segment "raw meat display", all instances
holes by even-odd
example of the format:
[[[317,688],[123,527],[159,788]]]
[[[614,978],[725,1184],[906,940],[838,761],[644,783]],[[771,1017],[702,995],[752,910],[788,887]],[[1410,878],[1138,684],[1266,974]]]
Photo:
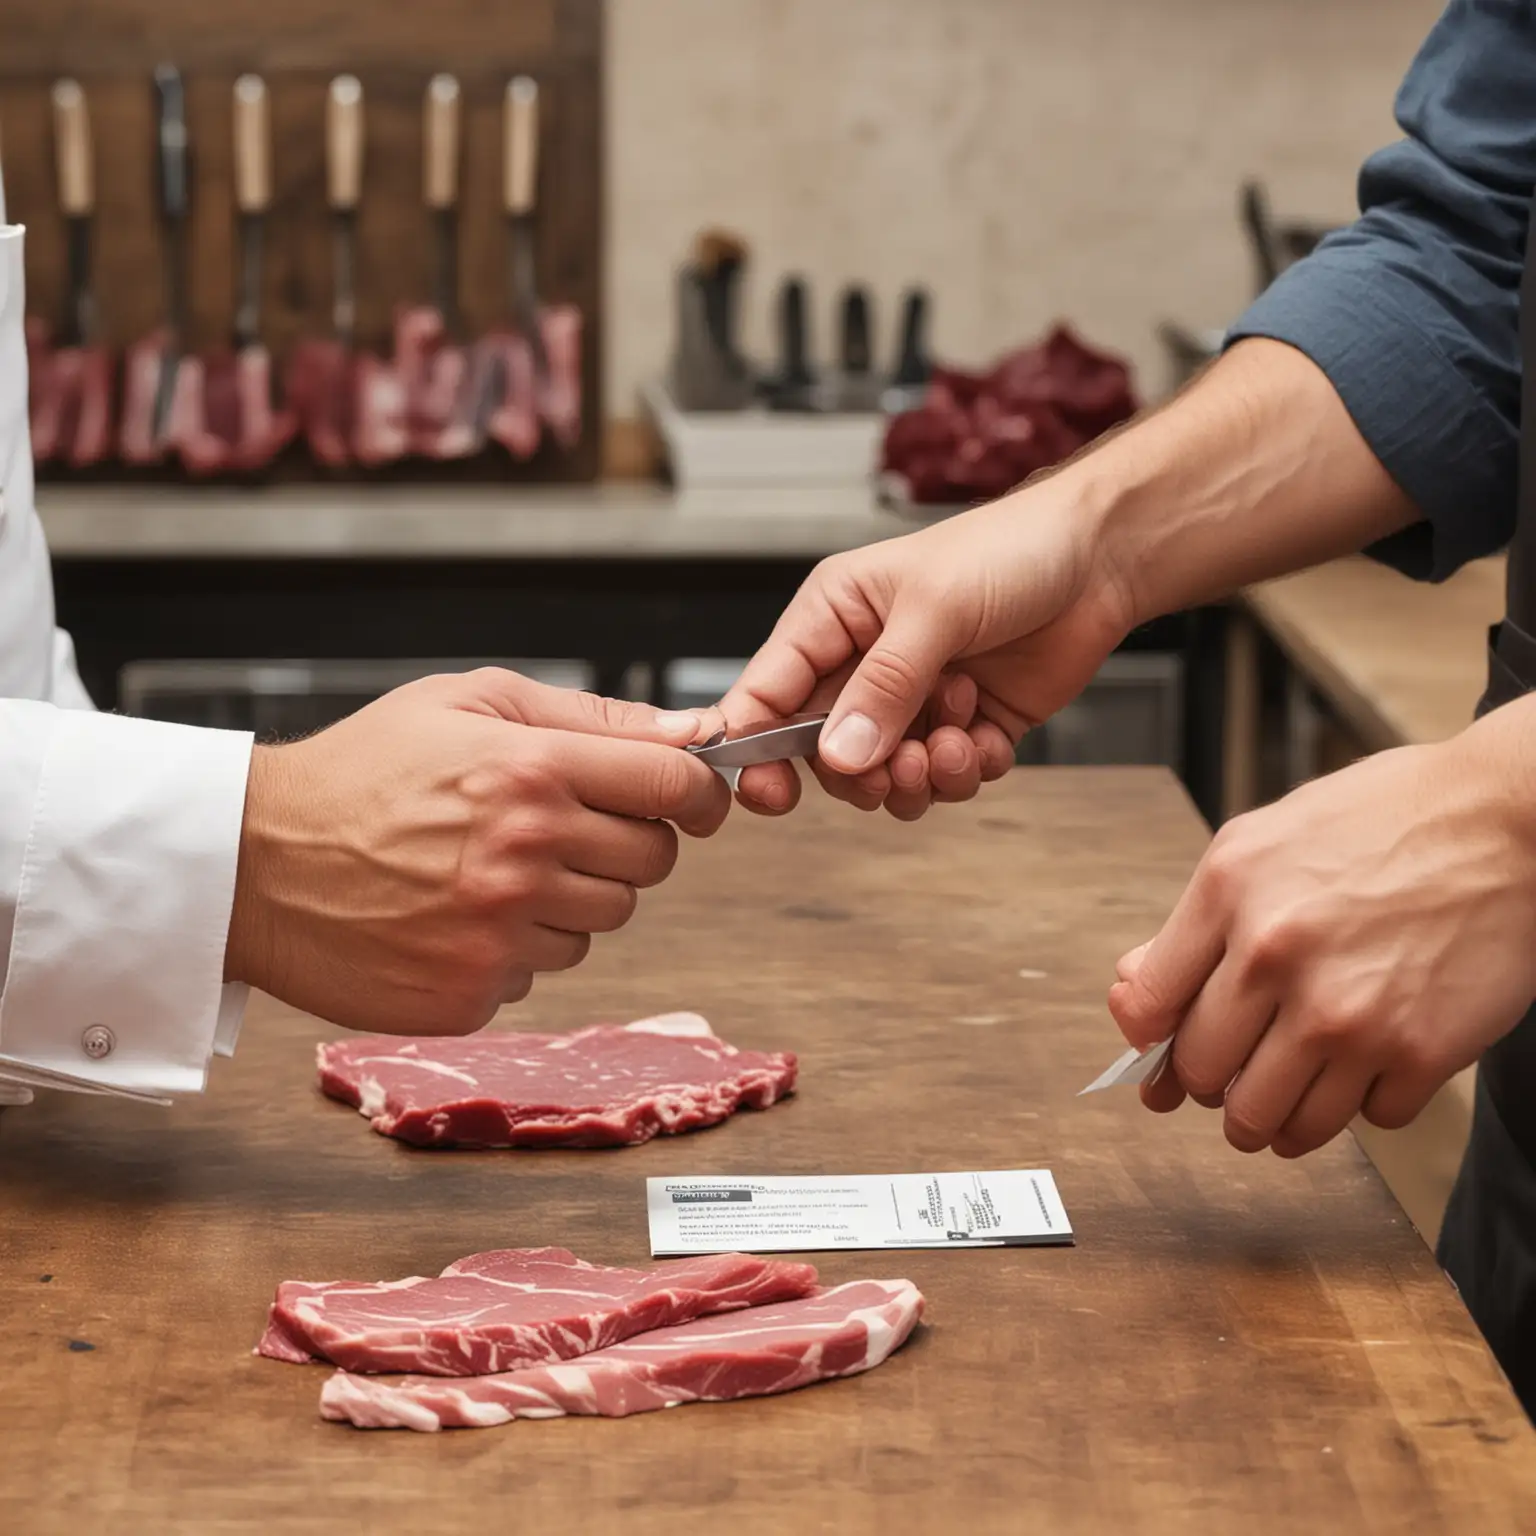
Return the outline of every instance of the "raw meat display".
[[[732,1254],[689,1259],[640,1270],[591,1265],[561,1248],[478,1253],[449,1265],[439,1277],[383,1282],[284,1282],[278,1288],[257,1353],[293,1363],[321,1359],[354,1372],[414,1372],[442,1376],[482,1375],[570,1359],[659,1327],[680,1324],[702,1316],[803,1297],[816,1290],[817,1272],[811,1265]]]
[[[54,347],[46,324],[29,318],[26,328],[29,380],[29,411],[33,456],[36,463],[64,462],[77,469],[99,463],[112,452],[114,431],[114,364],[107,350],[93,346]]]
[[[909,1280],[862,1280],[838,1286],[803,1299],[759,1307],[645,1333],[571,1361],[458,1380],[419,1376],[390,1381],[338,1372],[322,1388],[321,1416],[366,1428],[405,1428],[428,1432],[457,1427],[489,1427],[517,1419],[586,1415],[618,1417],[696,1402],[721,1401],[786,1392],[821,1381],[857,1374],[879,1366],[906,1340],[923,1313],[924,1298]]]
[[[271,361],[264,347],[250,346],[237,352],[223,351],[204,357],[185,357],[179,366],[170,416],[170,440],[189,473],[202,476],[233,470],[247,473],[263,467],[288,445],[298,429],[294,413],[276,409],[272,402]]]
[[[704,1018],[694,1014],[669,1014],[618,1026],[600,1025],[563,1035],[486,1031],[464,1038],[365,1036],[319,1045],[317,1052],[322,1091],[357,1107],[377,1132],[420,1146],[483,1148],[512,1147],[588,1147],[630,1145],[716,1123],[743,1106],[765,1108],[794,1089],[797,1067],[794,1054],[743,1051],[717,1038]]]
[[[341,468],[350,462],[355,416],[356,387],[354,361],[348,348],[338,340],[311,338],[298,343],[290,356],[285,379],[285,394],[316,463],[328,468]]]
[[[1125,362],[1089,347],[1068,327],[1060,324],[1040,344],[1009,353],[984,375],[937,367],[921,405],[890,420],[883,447],[882,468],[911,502],[932,504],[969,503],[1001,495],[1040,470],[1058,464],[1104,432],[1130,418],[1139,407]]]
[[[161,376],[171,350],[172,339],[169,330],[161,329],[133,343],[125,353],[121,417],[118,426],[118,455],[127,464],[138,466],[158,464],[164,459],[169,442],[176,434],[176,400],[174,396],[163,437],[156,434],[155,411]]]

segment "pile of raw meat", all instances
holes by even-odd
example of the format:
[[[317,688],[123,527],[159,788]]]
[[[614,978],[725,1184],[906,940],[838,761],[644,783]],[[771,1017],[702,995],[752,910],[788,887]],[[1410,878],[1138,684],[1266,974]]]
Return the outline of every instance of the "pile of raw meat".
[[[1036,472],[1060,463],[1109,429],[1129,419],[1139,407],[1126,363],[1089,347],[1066,325],[1058,325],[1041,343],[1008,354],[984,374],[936,367],[920,407],[895,416],[888,425],[882,453],[882,476],[897,501],[937,505],[970,504],[1004,494]]]
[[[766,1108],[793,1090],[798,1066],[794,1054],[744,1051],[718,1038],[701,1015],[681,1013],[643,1019],[622,1026],[600,1025],[561,1036],[488,1030],[466,1038],[361,1036],[318,1046],[320,1082],[324,1093],[357,1107],[378,1132],[417,1146],[446,1148],[591,1147],[631,1145],[717,1123],[743,1107]]]
[[[351,351],[335,339],[299,342],[281,370],[261,346],[174,358],[170,332],[157,332],[130,346],[121,366],[106,348],[57,347],[42,322],[28,321],[29,407],[34,463],[81,469],[113,462],[141,468],[176,464],[195,477],[259,473],[298,439],[315,463],[328,469],[377,468],[410,458],[444,461],[473,457],[494,444],[519,463],[533,457],[546,441],[568,450],[582,432],[581,316],[572,306],[558,305],[540,312],[540,331],[548,367],[540,373],[527,338],[512,330],[497,331],[461,345],[450,338],[436,309],[402,308],[396,319],[391,356]],[[176,371],[163,421],[157,423],[157,403],[168,358]]]
[[[438,1429],[493,1426],[516,1419],[587,1415],[618,1417],[686,1404],[774,1394],[875,1368],[905,1341],[923,1313],[924,1299],[909,1280],[864,1280],[824,1289],[811,1265],[732,1254],[676,1261],[641,1271],[592,1265],[561,1248],[480,1253],[453,1263],[439,1275],[386,1282],[286,1282],[279,1286],[257,1354],[292,1363],[323,1361],[340,1367],[321,1389],[321,1416],[366,1428]]]

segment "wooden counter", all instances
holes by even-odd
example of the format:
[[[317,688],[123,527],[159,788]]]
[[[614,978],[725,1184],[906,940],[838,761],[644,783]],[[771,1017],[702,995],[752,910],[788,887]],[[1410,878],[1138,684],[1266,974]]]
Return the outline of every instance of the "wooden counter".
[[[315,1090],[312,1045],[326,1030],[267,1002],[254,1004],[236,1060],[218,1064],[210,1093],[168,1111],[60,1096],[0,1116],[0,1328],[6,1363],[0,1529],[43,1532],[620,1531],[841,1532],[1451,1532],[1512,1530],[1536,1509],[1536,1440],[1460,1303],[1359,1149],[1348,1136],[1299,1164],[1236,1155],[1205,1112],[1152,1118],[1129,1091],[1074,1097],[1120,1046],[1102,1003],[1116,955],[1151,933],[1174,901],[1205,837],[1175,781],[1155,769],[1023,771],[976,802],[906,828],[813,798],[784,824],[737,818],[712,843],[685,847],[679,873],[576,973],[540,984],[517,1022],[547,1028],[676,1007],[700,1008],[734,1041],[801,1052],[802,1091],[782,1106],[694,1135],[613,1153],[427,1154],[391,1143]],[[564,1244],[597,1261],[645,1260],[644,1176],[670,1173],[1053,1168],[1078,1237],[1071,1249],[825,1256],[825,1276],[910,1275],[928,1295],[930,1320],[908,1347],[872,1375],[773,1399],[606,1421],[568,1420],[431,1436],[354,1430],[318,1419],[323,1371],[251,1357],[272,1287],[281,1279],[406,1276],[490,1245]]]
[[[1487,628],[1503,615],[1505,565],[1502,556],[1472,563],[1442,585],[1417,584],[1372,561],[1359,556],[1251,588],[1243,595],[1246,606],[1368,750],[1447,739],[1468,725],[1485,682]]]

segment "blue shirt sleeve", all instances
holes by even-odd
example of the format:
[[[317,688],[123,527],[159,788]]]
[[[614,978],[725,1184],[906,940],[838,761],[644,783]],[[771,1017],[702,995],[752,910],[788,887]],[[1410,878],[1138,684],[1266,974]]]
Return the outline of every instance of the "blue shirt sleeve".
[[[1226,342],[1265,336],[1299,348],[1327,374],[1372,449],[1425,519],[1368,552],[1418,579],[1443,580],[1467,561],[1502,548],[1514,530],[1521,389],[1519,306],[1531,197],[1536,181],[1536,21],[1531,0],[1452,0],[1419,53],[1396,98],[1396,120],[1406,137],[1368,159],[1358,179],[1361,216],[1279,277],[1230,331]]]

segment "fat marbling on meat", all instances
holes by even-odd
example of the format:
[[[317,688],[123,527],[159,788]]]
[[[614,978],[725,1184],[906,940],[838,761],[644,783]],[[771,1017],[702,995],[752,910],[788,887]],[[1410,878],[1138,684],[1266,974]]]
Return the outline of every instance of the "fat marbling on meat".
[[[651,1331],[568,1362],[455,1380],[421,1376],[390,1380],[338,1372],[322,1388],[321,1416],[366,1428],[403,1428],[429,1432],[456,1427],[491,1427],[519,1418],[550,1418],[571,1415],[619,1417],[696,1402],[721,1401],[787,1392],[814,1383],[865,1372],[883,1363],[910,1335],[925,1307],[921,1292],[908,1280],[859,1280],[805,1297]]]
[[[743,1106],[765,1108],[794,1089],[797,1067],[794,1054],[744,1051],[716,1037],[705,1019],[695,1014],[669,1014],[618,1026],[600,1025],[563,1035],[487,1031],[461,1038],[363,1036],[318,1046],[321,1086],[326,1094],[358,1107],[376,1131],[421,1147],[589,1147],[630,1145],[716,1123]]]

